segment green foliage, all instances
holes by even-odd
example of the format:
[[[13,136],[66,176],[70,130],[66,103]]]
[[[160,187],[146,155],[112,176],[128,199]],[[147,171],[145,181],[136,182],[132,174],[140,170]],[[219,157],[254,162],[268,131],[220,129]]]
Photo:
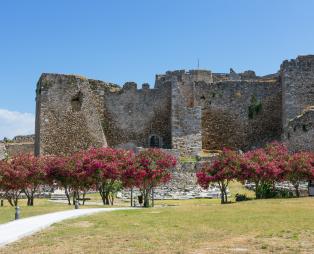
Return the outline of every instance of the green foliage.
[[[273,198],[277,196],[276,190],[275,189],[273,185],[269,183],[265,182],[263,183],[261,183],[256,189],[256,198],[258,199],[262,199]]]
[[[256,197],[259,199],[278,198],[292,198],[293,196],[293,192],[289,190],[275,188],[272,184],[268,183],[262,183],[257,189]]]
[[[235,196],[235,201],[238,202],[244,201],[251,200],[251,198],[249,198],[245,195],[247,194],[241,194],[237,193]]]
[[[249,119],[252,119],[261,112],[262,108],[262,106],[261,102],[257,100],[257,98],[253,95],[251,98],[251,103],[248,110],[249,111],[248,113]]]

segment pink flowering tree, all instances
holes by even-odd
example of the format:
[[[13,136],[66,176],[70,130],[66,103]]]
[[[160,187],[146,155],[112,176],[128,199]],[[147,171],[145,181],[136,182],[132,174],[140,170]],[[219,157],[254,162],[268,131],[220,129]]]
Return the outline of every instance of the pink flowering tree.
[[[275,142],[266,146],[266,148],[261,148],[249,151],[244,154],[241,159],[240,172],[238,179],[243,181],[247,180],[255,184],[254,190],[257,198],[264,198],[268,195],[267,192],[271,188],[273,192],[275,188],[275,182],[279,182],[284,180],[285,174],[286,161],[289,156],[288,150],[285,145]]]
[[[295,189],[296,196],[299,197],[300,195],[299,187],[301,182],[305,181],[309,181],[314,179],[314,154],[309,152],[300,152],[290,155],[286,164],[285,173],[285,178],[289,181],[291,182]]]
[[[30,154],[21,154],[13,157],[10,161],[11,166],[15,172],[19,172],[20,177],[23,177],[22,181],[24,182],[24,187],[23,191],[28,199],[27,204],[29,206],[34,206],[34,195],[39,189],[39,187],[45,183],[45,172],[43,162],[44,164],[44,157],[40,158]]]
[[[84,163],[84,166],[87,171],[91,172],[93,180],[97,189],[98,190],[104,205],[113,205],[114,199],[116,194],[122,187],[121,177],[122,173],[128,165],[132,163],[133,153],[129,151],[117,149],[107,148],[94,148],[87,151],[86,159]]]
[[[73,190],[74,192],[73,185],[73,161],[71,161],[69,157],[63,156],[51,156],[46,158],[45,168],[46,172],[46,177],[47,181],[50,185],[54,186],[56,185],[65,190],[65,194],[67,198],[68,202],[68,205],[71,205],[71,195],[73,198]]]
[[[68,163],[71,169],[71,176],[72,180],[70,184],[71,184],[71,188],[73,192],[73,203],[77,200],[83,199],[83,206],[85,203],[85,198],[87,191],[94,189],[95,189],[96,184],[93,177],[93,172],[90,166],[91,159],[89,155],[88,151],[81,151],[76,153],[69,157],[69,159]]]
[[[124,186],[129,187],[138,187],[143,197],[144,202],[143,207],[150,207],[150,199],[153,188],[169,181],[171,177],[170,169],[176,166],[176,159],[171,155],[159,149],[146,149],[139,152],[134,158],[132,163],[128,164],[123,171],[122,180]]]
[[[222,152],[218,157],[212,164],[208,164],[203,167],[196,175],[198,184],[204,189],[208,189],[210,183],[217,183],[219,187],[221,194],[221,204],[224,204],[228,202],[227,189],[230,182],[236,178],[237,178],[239,170],[239,155],[235,151],[225,148],[224,148]]]
[[[1,188],[4,193],[5,198],[7,199],[11,206],[17,206],[20,196],[24,189],[26,185],[25,181],[26,177],[26,172],[21,170],[16,170],[16,166],[15,168],[10,162],[4,161],[0,161],[0,170]]]
[[[254,189],[256,196],[256,198],[265,198],[265,195],[263,193],[266,187],[271,186],[274,188],[274,184],[277,179],[280,179],[282,172],[281,168],[279,168],[277,162],[270,157],[265,151],[265,150],[261,148],[245,153],[241,162],[241,173],[239,176],[241,180],[247,180],[254,183],[255,186]]]

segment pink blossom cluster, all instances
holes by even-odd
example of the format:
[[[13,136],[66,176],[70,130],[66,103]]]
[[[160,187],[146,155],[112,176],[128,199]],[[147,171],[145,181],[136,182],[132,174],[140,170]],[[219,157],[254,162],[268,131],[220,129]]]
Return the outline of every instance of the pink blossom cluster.
[[[314,152],[304,152],[290,153],[285,145],[277,142],[273,142],[264,148],[260,148],[249,151],[243,154],[238,153],[229,149],[224,149],[217,159],[211,164],[205,165],[197,175],[197,181],[200,186],[204,188],[208,188],[209,184],[214,182],[219,184],[220,188],[222,189],[226,188],[231,180],[237,180],[241,182],[247,181],[255,183],[255,190],[257,190],[260,185],[265,183],[272,184],[276,182],[289,181],[293,184],[296,190],[296,195],[299,196],[298,187],[302,181],[309,181],[314,179]]]
[[[103,200],[104,204],[113,204],[113,199],[114,193],[123,187],[131,188],[136,187],[142,190],[144,189],[149,190],[158,185],[169,181],[170,177],[169,169],[175,166],[176,162],[175,158],[159,149],[152,149],[144,150],[136,154],[130,151],[120,149],[104,148],[92,148],[88,150],[78,152],[70,156],[45,156],[37,157],[27,154],[22,154],[14,157],[6,161],[0,161],[0,190],[12,205],[16,205],[20,195],[23,191],[29,199],[29,202],[32,206],[35,193],[41,185],[46,185],[63,188],[68,199],[68,203],[71,204],[71,198],[75,199],[80,198],[83,193],[83,200],[86,193],[91,190],[98,190]]]

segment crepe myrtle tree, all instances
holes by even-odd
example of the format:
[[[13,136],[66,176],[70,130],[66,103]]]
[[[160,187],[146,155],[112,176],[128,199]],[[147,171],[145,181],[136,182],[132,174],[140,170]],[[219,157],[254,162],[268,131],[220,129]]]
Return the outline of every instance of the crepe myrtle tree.
[[[68,202],[68,205],[71,205],[71,196],[73,196],[73,165],[71,160],[70,157],[64,156],[59,156],[47,156],[46,159],[45,172],[46,170],[46,179],[49,184],[53,186],[56,184],[65,190],[65,194],[67,198]]]
[[[299,152],[289,156],[285,169],[285,178],[289,181],[291,182],[295,189],[296,196],[300,198],[300,194],[299,187],[301,182],[313,180],[314,178],[314,153],[308,152]]]
[[[208,189],[210,183],[217,183],[219,187],[221,195],[221,204],[229,203],[228,202],[227,189],[230,181],[234,180],[238,175],[239,169],[239,155],[237,152],[227,148],[224,148],[222,152],[218,157],[212,164],[208,164],[204,165],[202,169],[196,174],[198,184],[204,189]]]
[[[167,182],[171,179],[171,174],[169,170],[176,166],[176,161],[175,157],[159,149],[153,148],[149,148],[141,151],[133,157],[133,162],[128,165],[123,172],[122,179],[123,185],[126,187],[137,187],[140,191],[144,201],[143,207],[149,207],[151,194],[153,188]]]
[[[34,194],[38,191],[39,187],[45,183],[45,168],[44,170],[45,157],[36,157],[31,154],[20,154],[13,157],[10,161],[11,167],[17,172],[19,172],[19,176],[24,178],[20,180],[24,182],[24,186],[23,191],[27,198],[27,206],[34,206]]]
[[[16,166],[15,168],[9,161],[0,161],[0,179],[1,189],[4,193],[5,198],[6,198],[11,206],[17,206],[19,198],[25,187],[26,186],[25,181],[26,175],[25,171],[20,170],[16,170]]]
[[[75,202],[75,200],[79,200],[81,199],[81,195],[82,193],[83,206],[85,203],[85,198],[87,191],[92,190],[90,189],[95,189],[95,184],[93,176],[93,172],[89,166],[90,164],[90,157],[88,153],[88,151],[82,151],[75,153],[69,157],[68,164],[69,168],[71,168],[71,174],[72,180],[70,183],[73,195],[73,205]]]
[[[132,164],[133,152],[120,149],[104,148],[92,148],[86,152],[86,157],[84,162],[84,166],[87,171],[91,173],[93,181],[102,199],[104,205],[113,205],[115,196],[118,191],[122,189],[122,181],[121,183],[122,172]]]

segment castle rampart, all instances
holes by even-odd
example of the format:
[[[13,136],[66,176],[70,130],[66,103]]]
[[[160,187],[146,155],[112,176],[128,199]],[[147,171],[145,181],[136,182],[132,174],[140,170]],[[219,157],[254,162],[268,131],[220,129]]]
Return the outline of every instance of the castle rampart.
[[[310,55],[306,56],[300,56],[296,59],[288,61],[284,61],[280,70],[283,93],[282,91],[283,115],[282,119],[284,132],[283,133],[283,139],[288,143],[291,150],[313,150],[314,148],[313,137],[311,133],[313,133],[313,126],[314,120],[311,107],[314,105],[314,55]],[[298,127],[302,121],[305,127],[303,129]],[[311,137],[313,139],[307,139]]]
[[[213,73],[207,70],[169,71],[161,75],[157,75],[154,88],[144,83],[140,90],[135,82],[127,82],[122,87],[115,84],[85,78],[73,75],[42,74],[37,86],[36,135],[36,153],[67,154],[93,146],[105,146],[126,148],[139,147],[156,147],[178,149],[183,155],[196,154],[202,149],[213,150],[220,149],[225,146],[245,150],[262,146],[273,140],[280,140],[282,135],[288,143],[288,134],[296,140],[301,133],[296,132],[292,135],[290,127],[301,120],[292,120],[302,114],[308,133],[303,137],[311,137],[312,112],[304,114],[305,110],[314,103],[314,81],[314,56],[305,56],[289,61],[285,61],[281,66],[280,73],[259,77],[252,71],[237,73],[231,69],[229,73]],[[305,145],[305,138],[301,138],[296,147],[309,149],[313,149],[313,145]],[[297,143],[290,141],[292,147]]]

